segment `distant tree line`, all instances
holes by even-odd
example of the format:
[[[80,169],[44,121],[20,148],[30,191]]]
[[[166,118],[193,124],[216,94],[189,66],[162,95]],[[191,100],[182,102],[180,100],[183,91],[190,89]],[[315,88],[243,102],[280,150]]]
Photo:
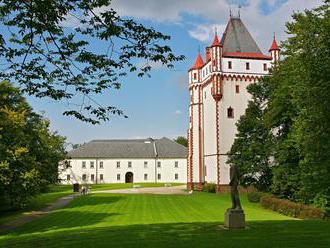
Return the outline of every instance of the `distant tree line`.
[[[274,69],[271,76],[267,77],[263,81],[249,86],[248,90],[252,96],[252,100],[248,104],[248,108],[237,124],[238,133],[230,152],[229,162],[239,165],[243,174],[242,182],[246,185],[252,185],[262,191],[268,191],[280,197],[300,202],[311,203],[324,208],[330,207],[330,57],[330,1],[326,0],[323,5],[313,10],[293,14],[293,21],[287,24],[287,31],[290,37],[282,44],[283,60]]]
[[[24,206],[31,197],[45,190],[49,184],[56,183],[58,176],[58,162],[65,158],[65,138],[50,130],[49,125],[49,121],[33,111],[22,95],[21,91],[8,82],[0,82],[0,194],[1,210],[8,208],[19,208]]]

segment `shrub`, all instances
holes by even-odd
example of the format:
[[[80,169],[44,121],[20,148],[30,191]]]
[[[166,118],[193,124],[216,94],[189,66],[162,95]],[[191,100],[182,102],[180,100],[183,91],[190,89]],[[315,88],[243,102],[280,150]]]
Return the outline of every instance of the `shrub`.
[[[208,184],[204,184],[203,187],[203,191],[211,193],[215,193],[216,191],[216,184],[212,183],[206,183]]]
[[[248,192],[247,195],[248,201],[254,203],[259,203],[260,201],[260,197],[261,199],[262,193],[260,192],[254,191],[252,192]]]
[[[325,212],[321,209],[306,205],[298,203],[297,203],[287,200],[276,198],[275,196],[267,194],[263,194],[260,199],[260,204],[261,202],[262,207],[281,213],[281,214],[297,218],[306,219],[324,219],[325,217]]]

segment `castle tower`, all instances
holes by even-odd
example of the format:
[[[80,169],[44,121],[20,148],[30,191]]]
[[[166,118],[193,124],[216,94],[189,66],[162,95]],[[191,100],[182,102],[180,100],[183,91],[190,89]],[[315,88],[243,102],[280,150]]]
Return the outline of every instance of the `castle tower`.
[[[187,169],[188,177],[188,188],[201,189],[204,183],[213,183],[217,184],[217,191],[224,190],[229,183],[229,166],[226,162],[228,158],[227,154],[233,144],[236,132],[236,122],[245,112],[250,96],[246,88],[250,84],[258,81],[268,74],[268,69],[279,60],[279,49],[274,38],[273,44],[270,50],[272,56],[264,55],[250,34],[240,18],[231,16],[220,42],[216,31],[214,36],[213,43],[205,49],[205,63],[199,52],[195,63],[189,71],[189,89],[190,95],[189,114],[188,147],[189,152]]]

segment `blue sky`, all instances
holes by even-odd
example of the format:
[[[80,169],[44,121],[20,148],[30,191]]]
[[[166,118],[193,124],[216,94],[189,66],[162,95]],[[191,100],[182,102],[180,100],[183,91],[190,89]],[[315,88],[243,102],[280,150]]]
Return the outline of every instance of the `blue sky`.
[[[240,1],[212,0],[208,1],[196,0],[170,0],[166,1],[160,0],[113,0],[113,7],[123,16],[132,17],[141,22],[173,37],[169,43],[175,53],[186,55],[186,60],[176,64],[175,69],[171,70],[155,65],[150,77],[139,78],[132,74],[125,78],[120,90],[112,91],[99,95],[96,99],[103,104],[116,106],[123,110],[129,118],[113,117],[109,122],[98,125],[87,124],[70,117],[66,117],[61,114],[68,107],[64,104],[45,99],[41,100],[28,96],[28,101],[37,112],[43,111],[45,116],[50,120],[52,129],[67,137],[67,141],[73,143],[82,143],[94,139],[128,138],[161,137],[165,136],[171,138],[181,135],[186,136],[188,121],[188,106],[187,71],[195,60],[199,45],[202,51],[212,40],[214,29],[216,27],[220,36],[228,20],[230,8],[236,15],[238,3],[241,7],[241,18],[263,51],[266,55],[274,32],[280,41],[287,37],[284,23],[289,20],[293,11],[299,11],[317,6],[322,1],[316,0],[244,0]]]

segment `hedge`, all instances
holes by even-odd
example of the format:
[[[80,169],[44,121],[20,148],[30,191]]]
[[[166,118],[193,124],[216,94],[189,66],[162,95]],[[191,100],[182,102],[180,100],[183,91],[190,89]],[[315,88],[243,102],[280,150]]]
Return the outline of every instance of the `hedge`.
[[[304,219],[323,219],[326,217],[324,211],[318,208],[317,208],[302,204],[293,202],[292,201],[276,198],[275,196],[267,194],[263,194],[260,199],[260,204],[261,202],[262,207],[281,213],[281,214],[297,218]]]
[[[247,195],[248,201],[254,203],[259,203],[261,198],[262,194],[261,192],[254,191],[252,192],[248,192]]]
[[[208,184],[204,184],[203,187],[203,191],[211,193],[215,193],[216,191],[216,184],[212,183],[206,183]]]

